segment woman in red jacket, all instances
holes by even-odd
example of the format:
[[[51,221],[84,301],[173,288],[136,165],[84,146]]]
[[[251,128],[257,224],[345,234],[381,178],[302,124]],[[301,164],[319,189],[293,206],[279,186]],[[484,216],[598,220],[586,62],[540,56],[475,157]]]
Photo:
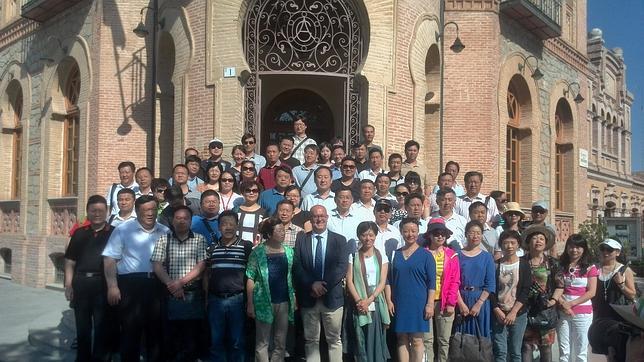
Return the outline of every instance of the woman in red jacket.
[[[433,319],[433,326],[424,337],[425,350],[427,361],[434,361],[434,353],[433,344],[435,339],[438,347],[438,353],[437,360],[441,362],[448,360],[449,344],[460,282],[460,267],[457,255],[454,251],[445,245],[446,240],[452,235],[452,231],[447,228],[443,218],[434,218],[429,222],[427,231],[424,235],[425,243],[425,248],[431,252],[435,260],[436,266],[436,291],[435,308],[436,312]]]

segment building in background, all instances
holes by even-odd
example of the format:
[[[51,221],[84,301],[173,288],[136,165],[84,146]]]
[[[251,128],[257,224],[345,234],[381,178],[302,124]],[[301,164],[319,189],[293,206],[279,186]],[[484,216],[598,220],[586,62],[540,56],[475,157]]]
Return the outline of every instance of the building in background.
[[[644,178],[633,173],[631,168],[632,128],[631,110],[634,98],[627,88],[627,69],[622,48],[607,49],[600,29],[594,29],[588,33],[588,53],[590,61],[589,96],[587,119],[591,147],[588,170],[589,191],[588,196],[588,217],[594,221],[605,220],[609,229],[609,233],[630,244],[630,256],[641,256],[642,207],[644,207]]]
[[[224,141],[226,156],[245,131],[255,132],[261,147],[292,130],[293,118],[303,114],[311,121],[307,134],[321,141],[337,136],[349,143],[359,140],[360,127],[368,123],[376,128],[375,144],[383,145],[385,153],[402,152],[404,143],[413,138],[421,143],[420,162],[426,167],[430,180],[435,180],[448,159],[461,163],[460,184],[466,171],[478,170],[484,173],[483,192],[497,189],[510,191],[510,198],[528,209],[534,200],[545,200],[550,206],[550,222],[557,225],[559,245],[588,215],[587,165],[580,160],[591,150],[588,115],[592,74],[586,50],[586,0],[384,0],[297,0],[286,2],[275,0],[57,0],[3,1],[0,20],[0,142],[5,170],[0,188],[0,275],[24,284],[39,286],[62,283],[62,258],[70,227],[83,216],[86,197],[95,193],[104,194],[112,183],[118,181],[117,164],[124,159],[153,168],[156,176],[168,177],[174,164],[182,161],[184,148],[192,146],[204,151],[209,140],[216,137]]]

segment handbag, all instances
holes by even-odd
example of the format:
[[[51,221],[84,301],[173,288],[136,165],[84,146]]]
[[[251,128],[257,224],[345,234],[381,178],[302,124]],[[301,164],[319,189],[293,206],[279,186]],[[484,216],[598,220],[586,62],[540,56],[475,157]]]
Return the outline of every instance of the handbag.
[[[461,332],[457,332],[450,337],[449,358],[449,362],[487,362],[494,360],[491,338],[483,337],[480,330],[480,325],[477,317],[474,317],[476,328],[476,335],[465,334]]]
[[[548,330],[553,329],[558,327],[560,319],[560,315],[558,310],[555,306],[551,306],[553,307],[542,309],[534,314],[528,314],[528,326],[532,328],[543,330]]]

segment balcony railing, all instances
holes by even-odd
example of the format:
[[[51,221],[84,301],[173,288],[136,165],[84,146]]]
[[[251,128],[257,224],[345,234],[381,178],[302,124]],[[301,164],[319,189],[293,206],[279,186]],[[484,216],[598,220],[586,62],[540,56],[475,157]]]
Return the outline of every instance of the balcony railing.
[[[520,23],[528,30],[532,32],[541,39],[547,39],[561,36],[562,32],[561,5],[561,0],[501,0],[500,10],[508,16],[516,20]]]
[[[41,22],[48,20],[65,10],[84,0],[22,0],[21,15],[22,17]]]

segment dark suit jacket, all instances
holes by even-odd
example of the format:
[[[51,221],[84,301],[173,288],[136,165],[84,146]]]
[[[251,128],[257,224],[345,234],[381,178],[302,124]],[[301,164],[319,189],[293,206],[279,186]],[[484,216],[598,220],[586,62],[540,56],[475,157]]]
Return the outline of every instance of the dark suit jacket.
[[[342,281],[345,277],[347,271],[349,254],[347,248],[347,241],[343,236],[333,232],[328,231],[326,250],[325,254],[324,275],[323,279],[326,283],[327,293],[321,297],[325,306],[330,309],[336,309],[340,307],[344,304],[344,294]],[[313,307],[317,300],[310,295],[312,284],[317,281],[314,270],[314,265],[312,245],[312,232],[298,234],[295,245],[295,267],[294,274],[297,299],[300,306],[307,308]]]

